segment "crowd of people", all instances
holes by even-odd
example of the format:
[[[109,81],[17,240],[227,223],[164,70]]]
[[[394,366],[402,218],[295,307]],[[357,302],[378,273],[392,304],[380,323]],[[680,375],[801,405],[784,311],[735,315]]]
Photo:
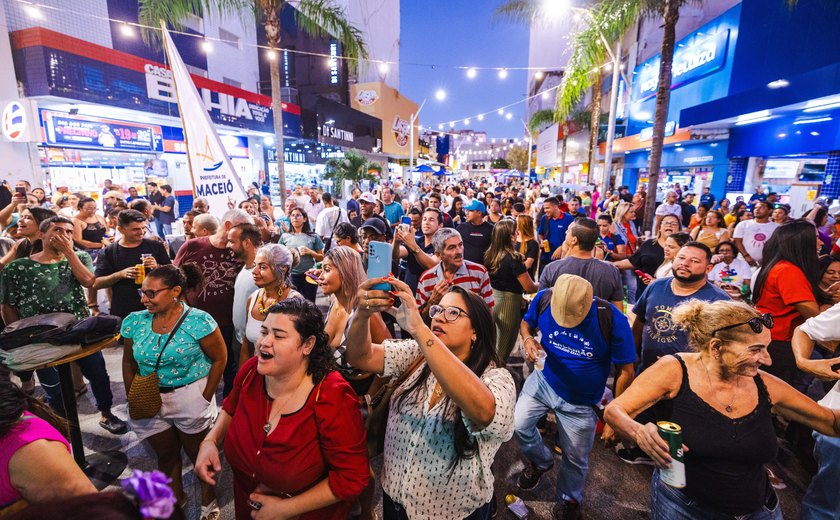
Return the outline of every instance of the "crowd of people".
[[[225,458],[232,473],[236,519],[313,519],[374,518],[374,491],[380,485],[385,519],[488,519],[497,513],[492,466],[501,445],[514,437],[526,467],[515,479],[520,490],[534,489],[558,461],[555,518],[583,519],[589,455],[599,434],[625,463],[652,465],[650,515],[656,519],[781,519],[776,476],[766,467],[777,457],[779,436],[787,436],[802,462],[815,473],[801,506],[803,519],[840,518],[840,500],[832,487],[840,470],[839,372],[833,358],[840,336],[840,251],[837,228],[827,206],[818,203],[804,218],[791,219],[790,209],[759,189],[749,200],[719,200],[705,188],[700,198],[675,186],[657,207],[652,229],[643,231],[645,189],[574,192],[518,180],[474,179],[455,182],[387,183],[366,192],[354,187],[344,204],[317,186],[296,185],[280,209],[254,184],[245,200],[213,211],[201,197],[182,213],[169,185],[147,184],[143,194],[110,183],[94,198],[60,188],[51,196],[23,181],[0,188],[0,316],[3,324],[53,312],[69,312],[79,318],[107,313],[121,318],[122,374],[109,374],[101,352],[77,360],[77,394],[92,389],[103,429],[116,436],[131,430],[151,447],[179,505],[199,503],[201,520],[219,519],[218,483]],[[75,500],[95,492],[71,457],[63,431],[66,415],[55,367],[28,372],[0,373],[0,509]],[[155,375],[161,406],[145,416],[133,407],[132,391]],[[366,273],[379,242],[391,251],[389,276],[369,277]],[[123,378],[131,419],[115,415],[110,376]],[[657,428],[661,420],[677,424],[682,432],[681,462]],[[197,497],[182,486],[182,452],[190,459],[202,484]],[[524,384],[518,389],[507,360],[521,352],[526,361]],[[555,451],[543,439],[549,414],[556,426]],[[668,475],[684,463],[685,486],[674,487]],[[374,480],[370,460],[382,454],[382,471]],[[34,397],[36,378],[46,402]]]

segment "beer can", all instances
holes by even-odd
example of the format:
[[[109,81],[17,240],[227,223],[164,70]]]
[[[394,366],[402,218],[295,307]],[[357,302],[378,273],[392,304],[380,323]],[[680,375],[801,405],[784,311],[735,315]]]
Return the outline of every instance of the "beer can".
[[[143,263],[135,265],[137,272],[135,279],[135,284],[139,285],[143,283],[145,279],[145,267]]]
[[[660,469],[660,477],[662,482],[674,488],[682,488],[686,487],[686,481],[684,459],[682,445],[682,427],[675,423],[667,421],[659,421],[657,424],[659,435],[669,444],[669,453],[672,460],[669,468],[664,469]]]
[[[548,240],[543,240],[542,246],[545,253],[546,251],[546,253],[550,252],[550,244]]]

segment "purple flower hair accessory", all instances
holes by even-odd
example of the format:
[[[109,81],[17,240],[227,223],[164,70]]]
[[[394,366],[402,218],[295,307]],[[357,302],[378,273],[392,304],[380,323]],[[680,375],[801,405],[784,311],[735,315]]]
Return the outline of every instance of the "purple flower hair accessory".
[[[120,481],[122,488],[139,503],[139,512],[144,518],[159,519],[168,519],[173,513],[177,499],[168,484],[172,481],[159,471],[144,472],[139,470],[134,470],[131,476]]]

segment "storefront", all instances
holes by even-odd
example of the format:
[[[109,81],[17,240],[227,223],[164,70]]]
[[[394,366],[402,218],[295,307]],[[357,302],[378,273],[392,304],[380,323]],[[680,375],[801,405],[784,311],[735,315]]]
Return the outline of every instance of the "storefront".
[[[109,179],[126,187],[134,184],[142,194],[146,180],[173,185],[182,209],[191,207],[192,185],[170,71],[158,63],[41,28],[31,28],[12,33],[13,55],[17,76],[28,99],[37,103],[41,130],[40,140],[36,140],[48,183],[55,187],[59,183],[86,193],[101,194],[103,180]],[[271,98],[194,75],[193,80],[244,185],[260,179],[265,169],[263,142],[274,135]],[[294,137],[301,137],[300,107],[283,103],[285,134]]]

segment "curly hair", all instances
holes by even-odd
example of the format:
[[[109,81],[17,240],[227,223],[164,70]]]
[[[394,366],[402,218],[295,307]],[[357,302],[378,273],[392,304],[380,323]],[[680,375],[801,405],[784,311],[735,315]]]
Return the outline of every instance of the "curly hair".
[[[268,309],[270,314],[282,314],[288,316],[294,324],[295,329],[304,340],[310,337],[315,337],[315,344],[308,357],[307,374],[311,375],[314,383],[318,384],[328,373],[336,368],[335,361],[332,350],[329,346],[329,338],[325,331],[324,316],[315,304],[309,300],[298,298],[290,298],[277,303]]]

